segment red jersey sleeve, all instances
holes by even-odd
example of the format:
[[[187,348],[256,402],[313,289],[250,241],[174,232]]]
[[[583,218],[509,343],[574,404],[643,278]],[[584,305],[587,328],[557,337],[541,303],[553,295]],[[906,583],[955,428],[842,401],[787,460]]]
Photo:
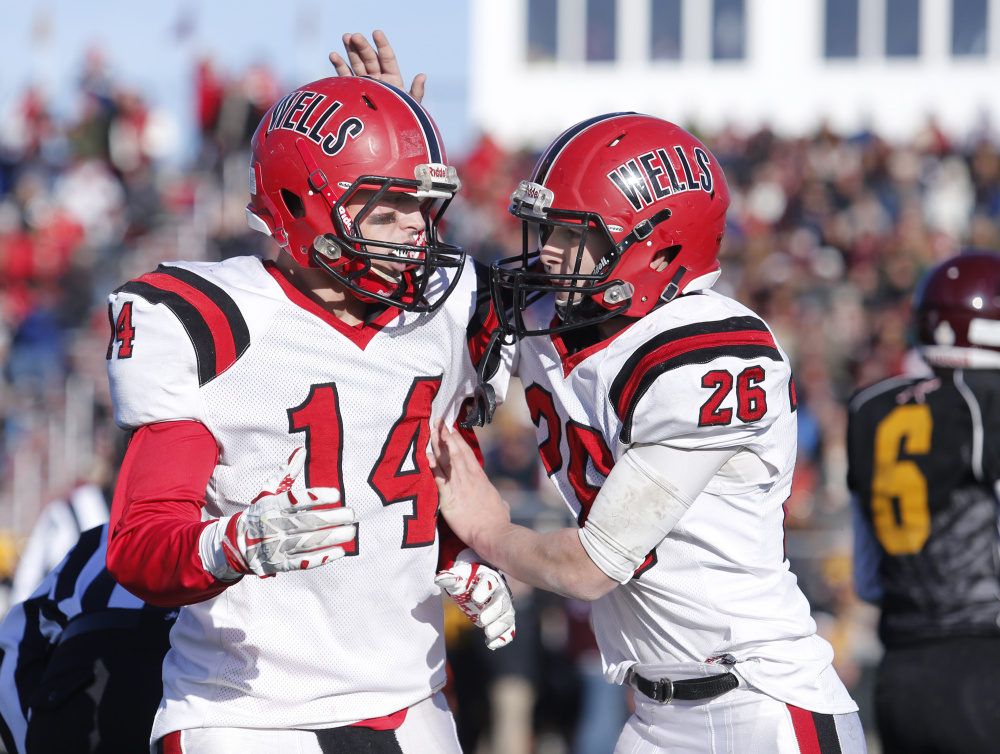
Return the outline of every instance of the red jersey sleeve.
[[[468,545],[453,532],[443,518],[438,517],[439,548],[438,571],[447,570],[453,566],[458,556],[463,550],[468,549]],[[456,423],[453,429],[461,434],[472,449],[480,465],[484,465],[484,459],[476,436],[473,430],[459,427]]]
[[[107,557],[108,569],[120,584],[137,596],[151,604],[170,607],[196,603],[214,597],[234,582],[221,582],[204,569],[199,552],[199,537],[208,522],[201,520],[206,488],[217,462],[218,448],[214,438],[204,425],[190,420],[143,425],[132,436],[118,478],[111,511]]]

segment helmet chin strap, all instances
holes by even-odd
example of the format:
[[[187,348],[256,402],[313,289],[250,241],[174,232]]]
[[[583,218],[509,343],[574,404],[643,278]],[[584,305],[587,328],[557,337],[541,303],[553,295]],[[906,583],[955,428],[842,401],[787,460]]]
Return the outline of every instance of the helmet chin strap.
[[[308,181],[311,187],[323,196],[331,209],[338,211],[348,233],[355,234],[353,218],[344,206],[337,206],[338,197],[332,189],[326,176],[310,152],[307,143],[302,139],[298,139],[294,144],[309,173]],[[370,260],[366,260],[367,268],[360,277],[371,275],[395,287],[404,281],[404,276],[402,270],[395,273],[380,269],[371,264]],[[313,246],[314,250],[335,262],[341,259],[342,253],[339,247],[321,235],[314,239]],[[422,230],[420,240],[425,237]]]
[[[664,289],[660,296],[660,300],[664,303],[671,301],[680,293],[680,282],[688,270],[684,267],[680,265],[668,284]]]
[[[498,370],[501,356],[499,349],[503,346],[512,346],[516,340],[504,336],[500,328],[496,328],[492,333],[489,341],[477,367],[477,381],[471,405],[464,420],[458,422],[458,426],[467,429],[483,426],[490,423],[497,405],[494,387],[487,382]]]
[[[649,237],[657,225],[665,221],[671,217],[672,213],[670,209],[663,209],[652,216],[636,224],[628,235],[613,248],[609,254],[620,255],[632,245]]]
[[[601,315],[606,314],[608,311],[596,303],[590,295],[584,295],[570,306],[568,301],[561,301],[557,299],[555,302],[556,313],[560,320],[565,323],[578,319],[594,319],[596,324]]]
[[[336,263],[343,255],[340,247],[324,235],[317,235],[313,243],[313,248],[315,252]],[[380,278],[393,285],[398,285],[403,279],[403,275],[402,271],[391,272],[375,267],[369,263],[369,267],[364,274],[370,274]]]
[[[611,247],[595,265],[594,273],[599,273],[608,268],[632,245],[649,237],[657,225],[665,221],[671,217],[672,213],[670,209],[663,209],[652,216],[636,224],[630,233],[617,244]],[[609,288],[604,293],[604,299],[608,304],[617,305],[624,302],[634,294],[634,288],[630,283],[625,282],[620,285]],[[675,297],[679,291],[679,282],[687,270],[682,267],[672,279],[661,296],[661,300],[668,301]]]
[[[333,211],[338,198],[330,185],[326,176],[310,152],[306,141],[300,138],[295,141],[295,146],[309,173],[308,182],[313,189],[322,195]]]

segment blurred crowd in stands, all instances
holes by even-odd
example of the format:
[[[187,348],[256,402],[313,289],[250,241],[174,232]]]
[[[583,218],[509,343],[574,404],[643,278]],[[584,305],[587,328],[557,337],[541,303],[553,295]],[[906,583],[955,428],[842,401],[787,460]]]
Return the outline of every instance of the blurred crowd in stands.
[[[201,145],[194,163],[179,170],[162,161],[172,126],[141,95],[115,82],[96,53],[82,67],[77,112],[66,121],[54,118],[42,94],[30,89],[8,106],[0,139],[0,552],[0,574],[9,582],[41,507],[87,482],[110,491],[125,438],[112,421],[105,369],[109,324],[105,297],[112,289],[168,259],[221,259],[238,254],[274,255],[270,240],[246,228],[248,141],[259,119],[286,86],[262,66],[228,77],[204,60],[192,74]],[[723,275],[717,286],[756,310],[771,324],[793,363],[799,402],[799,459],[788,515],[787,552],[824,634],[835,645],[839,673],[865,708],[869,670],[879,655],[873,610],[855,599],[850,580],[850,530],[845,479],[845,403],[855,389],[919,365],[910,348],[907,305],[922,271],[967,245],[1000,250],[1000,140],[986,130],[951,140],[930,122],[910,143],[889,143],[874,132],[839,134],[825,128],[793,139],[737,127],[699,135],[724,165],[733,199],[722,253]],[[628,701],[619,689],[603,684],[585,606],[518,586],[518,641],[496,654],[487,653],[460,614],[448,623],[453,692],[464,744],[471,753],[478,738],[491,742],[494,753],[611,751],[598,731],[618,732]],[[521,229],[506,210],[511,190],[530,173],[536,154],[505,151],[485,136],[457,163],[464,189],[447,214],[450,238],[485,263],[520,251]],[[565,525],[566,515],[540,470],[527,410],[515,398],[481,436],[489,471],[514,504],[515,519],[540,527]]]

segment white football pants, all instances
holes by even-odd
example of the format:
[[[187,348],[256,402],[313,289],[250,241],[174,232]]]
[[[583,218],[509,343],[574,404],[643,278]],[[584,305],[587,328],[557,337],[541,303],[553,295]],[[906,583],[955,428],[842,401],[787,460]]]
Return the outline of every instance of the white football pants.
[[[315,731],[288,729],[255,729],[218,727],[185,730],[167,736],[160,744],[160,749],[154,742],[151,752],[163,751],[168,754],[302,754],[325,754]],[[386,752],[398,751],[402,754],[427,754],[431,752],[446,754],[462,754],[453,717],[443,694],[437,693],[409,708],[401,726],[393,731],[383,731],[385,739],[395,738],[395,745],[387,739]]]
[[[693,754],[799,754],[806,752],[821,754],[866,754],[866,744],[858,713],[821,715],[787,705],[754,689],[740,687],[718,697],[701,701],[673,701],[667,704],[655,702],[637,691],[634,695],[636,711],[628,720],[617,742],[614,754],[656,754],[662,752]]]

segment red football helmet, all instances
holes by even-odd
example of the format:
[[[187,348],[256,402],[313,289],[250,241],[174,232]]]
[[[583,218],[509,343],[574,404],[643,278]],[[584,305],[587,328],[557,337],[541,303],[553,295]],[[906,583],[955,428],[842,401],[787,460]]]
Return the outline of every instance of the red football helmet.
[[[1000,256],[994,253],[970,250],[944,262],[928,272],[914,295],[914,312],[918,338],[924,358],[932,365],[951,368],[1000,369]]]
[[[503,334],[520,336],[564,331],[621,315],[640,318],[677,295],[711,287],[720,275],[719,254],[730,197],[726,179],[716,159],[702,143],[681,127],[654,117],[628,112],[601,115],[579,123],[561,134],[544,152],[528,181],[523,180],[511,198],[510,212],[523,220],[523,255],[494,262],[491,277]],[[553,226],[569,226],[583,229],[573,274],[549,274],[538,264],[539,250],[530,251],[529,224],[539,225],[540,247]],[[560,312],[561,322],[545,328],[528,328],[520,313],[541,295],[566,290],[566,285],[577,286]],[[588,232],[603,234],[611,245],[591,274],[578,274]],[[658,272],[650,266],[655,257],[667,265]],[[504,312],[513,299],[513,315]]]
[[[365,301],[377,301],[409,311],[429,311],[441,305],[460,277],[456,273],[445,290],[430,303],[423,297],[430,278],[437,268],[462,268],[464,250],[438,241],[438,222],[460,185],[455,169],[449,166],[437,127],[419,103],[393,86],[366,77],[334,77],[316,81],[296,89],[276,103],[264,117],[253,136],[250,175],[251,200],[246,209],[249,226],[270,235],[301,265],[322,268]],[[427,229],[414,244],[382,242],[363,238],[360,227],[362,221],[387,191],[410,193],[419,198]],[[372,260],[397,262],[404,258],[410,266],[396,278],[372,266]],[[355,217],[351,217],[346,207],[360,190],[376,192]]]

